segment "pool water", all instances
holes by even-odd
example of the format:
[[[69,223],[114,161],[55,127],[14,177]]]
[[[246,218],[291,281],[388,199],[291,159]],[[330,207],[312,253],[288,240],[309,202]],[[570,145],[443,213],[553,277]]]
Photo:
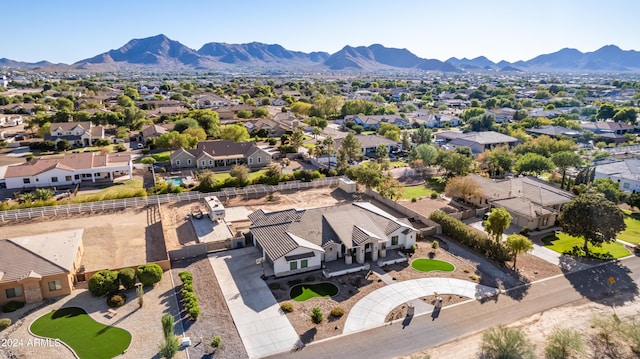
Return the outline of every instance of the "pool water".
[[[174,177],[170,178],[165,178],[165,182],[168,184],[170,183],[174,186],[182,186],[183,182],[183,178],[177,177]]]

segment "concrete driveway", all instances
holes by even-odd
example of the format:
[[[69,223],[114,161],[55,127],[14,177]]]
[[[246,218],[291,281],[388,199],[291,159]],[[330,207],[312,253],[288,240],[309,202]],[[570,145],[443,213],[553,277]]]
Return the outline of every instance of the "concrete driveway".
[[[299,337],[285,315],[280,310],[279,306],[265,282],[260,277],[262,273],[262,267],[256,264],[256,259],[262,257],[256,247],[248,247],[213,254],[209,256],[211,264],[248,355],[251,358],[258,358],[293,349],[299,341]]]
[[[421,297],[432,295],[436,292],[440,294],[454,294],[471,298],[479,298],[499,294],[499,289],[477,284],[473,282],[451,278],[421,278],[392,284],[379,289],[369,294],[357,302],[351,310],[345,323],[343,333],[347,334],[384,325],[387,314],[399,306]]]

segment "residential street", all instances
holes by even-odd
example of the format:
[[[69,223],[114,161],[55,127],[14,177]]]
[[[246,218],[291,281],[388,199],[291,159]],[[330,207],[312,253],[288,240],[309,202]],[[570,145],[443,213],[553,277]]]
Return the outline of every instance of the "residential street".
[[[423,349],[433,347],[457,338],[500,324],[508,324],[533,314],[576,301],[584,298],[604,304],[618,306],[632,301],[638,294],[637,282],[640,278],[640,258],[633,257],[617,262],[607,263],[601,266],[538,282],[527,288],[522,288],[483,302],[477,301],[443,309],[435,319],[430,314],[415,318],[403,329],[402,322],[309,345],[299,351],[279,354],[270,358],[342,358],[361,357],[370,359],[377,358],[389,358],[402,355],[407,355]],[[609,278],[615,278],[613,286],[609,286]]]

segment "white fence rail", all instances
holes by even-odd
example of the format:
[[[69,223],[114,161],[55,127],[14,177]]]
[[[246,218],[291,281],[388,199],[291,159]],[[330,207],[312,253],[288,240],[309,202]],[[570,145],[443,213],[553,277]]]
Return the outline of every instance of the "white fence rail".
[[[310,182],[294,181],[280,183],[276,186],[264,185],[255,185],[242,188],[226,188],[222,191],[205,193],[195,191],[176,194],[169,194],[92,202],[20,209],[0,211],[0,222],[28,219],[47,216],[65,215],[97,212],[111,210],[116,210],[134,207],[139,207],[156,204],[200,200],[208,196],[216,196],[220,198],[229,198],[239,196],[249,197],[254,196],[259,196],[280,191],[297,190],[326,187],[337,187],[341,178],[335,177],[317,179]]]

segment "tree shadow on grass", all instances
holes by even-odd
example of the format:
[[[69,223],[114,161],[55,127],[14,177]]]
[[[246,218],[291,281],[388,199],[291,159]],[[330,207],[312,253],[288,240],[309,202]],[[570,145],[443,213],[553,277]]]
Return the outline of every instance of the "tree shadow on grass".
[[[639,293],[638,286],[630,275],[631,270],[619,261],[614,261],[604,262],[591,260],[587,261],[570,256],[564,255],[560,257],[560,265],[566,277],[574,288],[577,291],[584,297],[592,301],[602,304],[613,306],[620,306],[632,301]]]

